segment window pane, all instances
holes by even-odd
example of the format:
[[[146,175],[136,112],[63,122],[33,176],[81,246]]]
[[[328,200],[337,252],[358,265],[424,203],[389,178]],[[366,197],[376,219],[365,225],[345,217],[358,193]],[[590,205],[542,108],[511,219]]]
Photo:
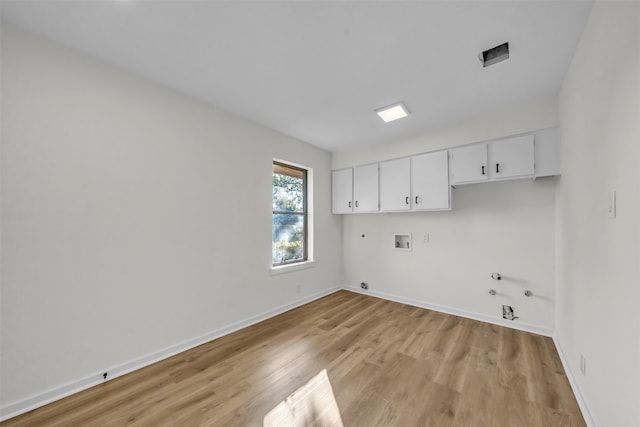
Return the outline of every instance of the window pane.
[[[273,199],[273,211],[298,212],[304,212],[304,179],[282,174],[274,173],[273,176],[273,185],[272,189]]]
[[[295,261],[303,261],[305,256],[304,249],[305,232],[304,231],[305,216],[300,214],[274,214],[272,226],[272,261],[274,265]]]

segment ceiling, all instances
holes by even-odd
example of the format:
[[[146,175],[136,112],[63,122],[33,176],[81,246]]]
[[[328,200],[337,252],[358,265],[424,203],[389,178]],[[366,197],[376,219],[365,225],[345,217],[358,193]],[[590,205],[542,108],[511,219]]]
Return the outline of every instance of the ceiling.
[[[557,95],[592,6],[592,1],[525,0],[495,1],[195,1],[164,0],[36,1],[0,0],[2,20],[90,54],[135,73],[296,138],[332,151],[390,142],[427,132],[430,128],[477,115],[482,112]],[[506,41],[510,44],[510,60],[483,69],[477,54]],[[385,124],[373,110],[402,100],[411,113],[407,118]]]

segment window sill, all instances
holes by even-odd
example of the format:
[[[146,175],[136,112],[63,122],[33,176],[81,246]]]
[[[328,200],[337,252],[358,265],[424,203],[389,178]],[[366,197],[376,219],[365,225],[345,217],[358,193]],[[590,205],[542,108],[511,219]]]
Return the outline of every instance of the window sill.
[[[271,275],[278,275],[306,269],[313,268],[317,265],[315,261],[304,261],[306,262],[295,263],[295,264],[271,267],[270,272]]]

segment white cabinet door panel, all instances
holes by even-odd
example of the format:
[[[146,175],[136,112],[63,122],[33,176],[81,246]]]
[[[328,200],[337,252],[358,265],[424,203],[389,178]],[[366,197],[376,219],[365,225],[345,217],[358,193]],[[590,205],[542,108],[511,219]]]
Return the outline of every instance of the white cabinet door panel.
[[[409,210],[411,206],[410,198],[411,180],[411,162],[409,157],[400,159],[382,162],[380,164],[380,211],[400,211]]]
[[[451,188],[449,182],[448,151],[439,152],[434,152],[412,157],[412,202],[414,210],[431,210],[450,209],[450,196]]]
[[[375,212],[379,210],[378,201],[378,193],[379,189],[378,174],[378,164],[370,165],[353,168],[353,212],[357,213],[368,212]]]
[[[351,169],[332,171],[332,211],[336,214],[352,213],[353,176],[353,170]]]
[[[470,183],[483,182],[488,180],[489,174],[487,164],[487,144],[478,144],[449,150],[451,157],[451,185]]]
[[[489,173],[492,180],[499,180],[533,176],[534,174],[534,144],[533,135],[526,135],[528,136],[517,137],[489,143],[488,150],[488,156],[490,167]]]

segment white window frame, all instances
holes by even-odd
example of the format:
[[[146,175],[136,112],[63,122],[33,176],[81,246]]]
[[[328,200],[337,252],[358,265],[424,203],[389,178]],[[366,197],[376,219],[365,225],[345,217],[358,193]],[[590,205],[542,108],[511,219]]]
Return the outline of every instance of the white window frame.
[[[307,214],[307,249],[307,260],[289,264],[279,265],[273,265],[272,258],[270,254],[270,271],[272,275],[276,275],[315,267],[314,247],[314,177],[313,168],[305,165],[278,158],[273,158],[271,165],[271,171],[273,174],[273,163],[279,163],[297,168],[306,170],[307,175],[306,180],[307,187],[306,192]],[[273,225],[273,215],[271,224]]]

